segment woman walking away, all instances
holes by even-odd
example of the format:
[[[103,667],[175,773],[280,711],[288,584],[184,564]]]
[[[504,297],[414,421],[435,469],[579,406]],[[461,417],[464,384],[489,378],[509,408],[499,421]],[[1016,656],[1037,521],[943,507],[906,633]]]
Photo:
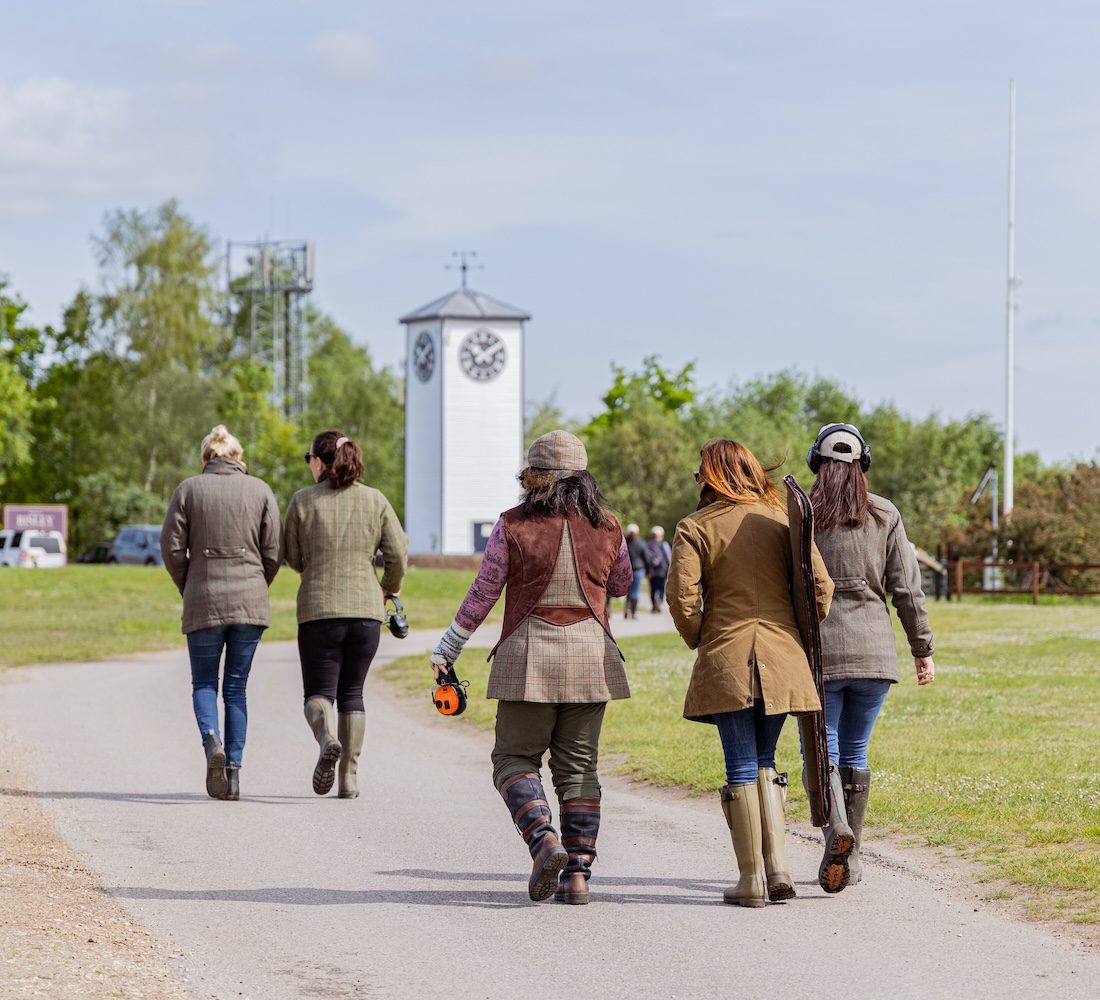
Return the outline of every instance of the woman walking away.
[[[660,613],[665,597],[667,575],[671,559],[671,547],[665,539],[665,532],[662,526],[657,525],[652,527],[646,546],[649,562],[649,581],[652,613]]]
[[[298,643],[304,690],[304,714],[320,748],[312,779],[314,793],[326,795],[334,784],[339,761],[339,798],[358,797],[357,768],[365,737],[364,682],[378,647],[386,599],[398,595],[406,569],[407,540],[390,502],[380,491],[358,482],[365,472],[360,446],[336,429],[317,434],[305,458],[316,484],[295,493],[290,501],[284,527],[284,553],[287,564],[302,576],[297,596]],[[375,571],[374,558],[381,548],[385,570],[380,584]]]
[[[639,525],[631,523],[626,526],[625,537],[632,568],[632,582],[626,598],[625,618],[636,618],[642,583],[650,571],[650,556],[645,541],[641,539]]]
[[[745,446],[731,440],[715,440],[703,447],[696,480],[701,486],[699,508],[679,523],[673,543],[667,599],[678,632],[697,656],[687,692],[684,715],[689,720],[716,724],[725,759],[726,785],[719,791],[740,874],[738,885],[724,890],[724,902],[747,907],[764,907],[765,893],[773,902],[792,898],[796,893],[785,862],[782,781],[775,768],[775,749],[786,715],[820,711],[820,704],[798,630],[791,594],[793,566],[786,504],[756,457]],[[812,562],[821,597],[818,618],[825,618],[833,587],[815,549]]]
[[[280,522],[277,502],[266,482],[247,474],[239,441],[220,424],[203,439],[200,450],[203,472],[182,482],[173,494],[161,533],[163,563],[183,597],[182,631],[186,634],[191,668],[193,709],[206,754],[206,791],[212,798],[237,800],[247,725],[246,687],[255,651],[270,618],[268,587],[279,570]],[[225,653],[223,692],[225,746],[218,724],[218,683],[223,649]]]
[[[887,604],[888,595],[895,606],[914,658],[917,683],[923,686],[934,681],[933,637],[925,610],[919,566],[896,507],[887,499],[868,493],[865,474],[870,466],[871,452],[857,428],[846,423],[823,426],[806,458],[816,477],[810,497],[814,512],[816,541],[836,588],[833,610],[822,628],[827,730],[833,810],[825,832],[827,847],[819,879],[828,892],[862,880],[859,852],[871,778],[867,754],[872,729],[891,684],[899,681],[895,640]],[[848,879],[841,884],[828,884],[828,842],[837,824],[850,826],[855,843],[848,861]]]
[[[626,595],[632,581],[630,560],[619,523],[605,508],[596,480],[587,472],[587,453],[580,438],[558,429],[535,440],[520,479],[524,491],[522,504],[502,514],[490,536],[480,569],[453,621],[430,658],[437,676],[452,665],[507,586],[502,638],[493,651],[487,696],[498,701],[492,778],[534,860],[528,887],[531,900],[555,899],[566,904],[585,904],[601,817],[601,789],[597,772],[599,735],[608,700],[630,697],[621,655],[612,638],[606,611],[606,595]],[[560,811],[561,837],[556,829],[539,773],[546,750]]]

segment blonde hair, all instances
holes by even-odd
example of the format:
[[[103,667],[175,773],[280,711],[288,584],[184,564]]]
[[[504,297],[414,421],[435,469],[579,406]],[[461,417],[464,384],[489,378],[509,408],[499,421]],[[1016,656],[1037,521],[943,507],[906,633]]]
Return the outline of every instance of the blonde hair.
[[[746,447],[734,441],[720,439],[709,442],[700,452],[701,461],[698,475],[700,482],[722,498],[735,503],[762,503],[780,510],[785,510],[786,506],[782,496],[774,484],[770,481],[769,476],[778,466],[764,467]]]
[[[217,459],[240,459],[243,454],[243,449],[238,439],[228,431],[225,425],[217,425],[203,438],[201,446],[201,456],[203,461],[207,462]]]

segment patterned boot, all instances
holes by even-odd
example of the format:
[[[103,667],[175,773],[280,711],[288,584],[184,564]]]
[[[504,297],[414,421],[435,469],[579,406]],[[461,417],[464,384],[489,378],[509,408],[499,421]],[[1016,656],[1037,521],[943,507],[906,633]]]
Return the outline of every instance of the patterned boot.
[[[599,798],[575,798],[560,804],[560,814],[563,845],[568,853],[568,863],[563,870],[554,896],[555,901],[575,905],[587,904],[589,895],[588,884],[591,873],[591,865],[597,856],[595,847],[600,824],[601,802]]]
[[[862,876],[862,864],[859,853],[872,773],[869,768],[841,767],[840,771],[843,787],[847,818],[854,837],[854,845],[849,858],[849,885],[860,883]]]
[[[557,886],[558,874],[570,859],[552,823],[552,815],[539,774],[532,772],[525,772],[510,776],[499,789],[501,795],[512,816],[513,821],[528,847],[534,864],[528,886],[529,896],[534,902],[544,900],[553,895]]]

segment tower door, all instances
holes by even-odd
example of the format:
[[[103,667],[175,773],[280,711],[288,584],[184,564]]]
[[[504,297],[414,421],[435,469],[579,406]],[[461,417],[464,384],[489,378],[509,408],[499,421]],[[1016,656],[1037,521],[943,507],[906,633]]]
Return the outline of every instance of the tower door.
[[[482,521],[480,522],[473,522],[472,526],[473,530],[473,550],[475,554],[479,554],[484,553],[490,536],[495,525],[495,521]]]

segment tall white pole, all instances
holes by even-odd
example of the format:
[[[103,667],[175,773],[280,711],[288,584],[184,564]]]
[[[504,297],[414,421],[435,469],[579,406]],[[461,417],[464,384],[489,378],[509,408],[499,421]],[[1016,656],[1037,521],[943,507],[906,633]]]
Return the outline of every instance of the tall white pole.
[[[1006,373],[1003,499],[1003,513],[1007,519],[1014,506],[1014,324],[1016,308],[1015,297],[1016,280],[1015,267],[1015,132],[1016,86],[1013,78],[1010,83],[1008,214],[1006,333]]]

